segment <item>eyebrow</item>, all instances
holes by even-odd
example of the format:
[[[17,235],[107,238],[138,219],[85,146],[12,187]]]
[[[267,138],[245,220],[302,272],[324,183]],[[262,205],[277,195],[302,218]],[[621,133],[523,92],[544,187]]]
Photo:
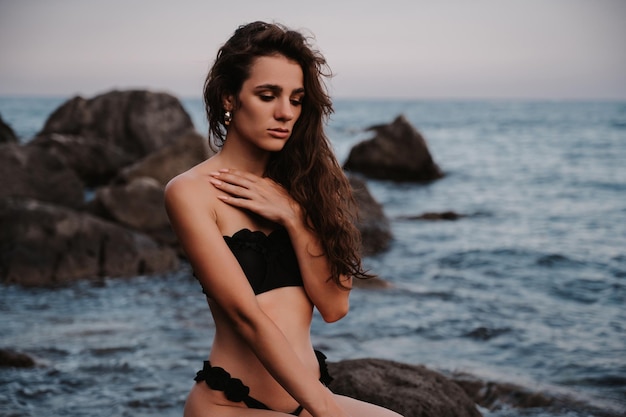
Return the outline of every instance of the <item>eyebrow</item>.
[[[255,86],[255,90],[269,90],[276,94],[283,92],[283,88],[277,85],[273,84],[263,84],[256,87]],[[303,87],[299,87],[301,88],[294,89],[291,94],[297,94],[304,93],[305,91]]]

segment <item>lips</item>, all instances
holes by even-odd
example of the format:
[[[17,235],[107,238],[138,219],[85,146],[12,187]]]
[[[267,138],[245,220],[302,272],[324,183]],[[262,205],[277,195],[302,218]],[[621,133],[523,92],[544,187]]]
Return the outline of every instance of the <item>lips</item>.
[[[271,128],[273,129],[268,129],[269,134],[274,137],[277,138],[281,139],[285,139],[289,137],[290,132],[288,129],[284,128]]]

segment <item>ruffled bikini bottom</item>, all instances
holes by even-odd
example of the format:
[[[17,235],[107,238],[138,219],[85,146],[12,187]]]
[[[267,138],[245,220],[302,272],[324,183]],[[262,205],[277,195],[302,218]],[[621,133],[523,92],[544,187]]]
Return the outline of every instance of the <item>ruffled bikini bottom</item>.
[[[222,368],[212,366],[209,361],[204,361],[204,365],[202,370],[198,371],[194,380],[197,382],[205,381],[208,387],[214,390],[223,391],[227,399],[234,402],[243,402],[248,408],[257,409],[272,410],[260,401],[254,398],[249,395],[250,388],[237,378],[232,378],[230,374]],[[321,352],[315,349],[315,353],[319,364],[320,372],[320,382],[327,386],[331,383],[333,379],[329,374],[326,362],[326,356]],[[299,416],[303,409],[303,406],[298,406],[294,411],[288,414]]]

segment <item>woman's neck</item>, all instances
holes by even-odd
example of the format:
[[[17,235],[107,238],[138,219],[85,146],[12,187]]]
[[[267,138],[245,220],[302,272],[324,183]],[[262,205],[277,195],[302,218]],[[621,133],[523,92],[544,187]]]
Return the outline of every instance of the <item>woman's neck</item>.
[[[270,152],[265,151],[253,146],[245,146],[249,143],[243,143],[239,141],[226,139],[218,155],[221,164],[223,168],[236,169],[252,173],[261,177],[265,172],[270,156]]]

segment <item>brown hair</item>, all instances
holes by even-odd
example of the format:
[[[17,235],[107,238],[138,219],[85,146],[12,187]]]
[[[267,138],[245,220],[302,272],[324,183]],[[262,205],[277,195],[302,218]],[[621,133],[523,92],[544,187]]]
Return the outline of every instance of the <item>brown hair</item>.
[[[324,131],[324,121],[333,111],[331,101],[322,78],[331,76],[324,57],[310,45],[308,39],[298,32],[277,24],[256,22],[238,27],[234,34],[220,49],[204,84],[204,99],[209,125],[209,134],[212,138],[214,146],[221,147],[225,139],[226,132],[224,124],[223,98],[229,95],[238,96],[243,83],[250,75],[250,71],[255,59],[262,56],[281,55],[298,63],[302,69],[305,89],[300,116],[294,125],[292,135],[281,151],[274,153],[271,157],[266,170],[266,175],[283,186],[303,208],[305,223],[318,235],[331,268],[331,279],[341,286],[340,275],[344,274],[356,278],[365,278],[370,276],[362,269],[360,253],[360,234],[354,224],[357,211],[348,180],[334,156],[330,142]]]

